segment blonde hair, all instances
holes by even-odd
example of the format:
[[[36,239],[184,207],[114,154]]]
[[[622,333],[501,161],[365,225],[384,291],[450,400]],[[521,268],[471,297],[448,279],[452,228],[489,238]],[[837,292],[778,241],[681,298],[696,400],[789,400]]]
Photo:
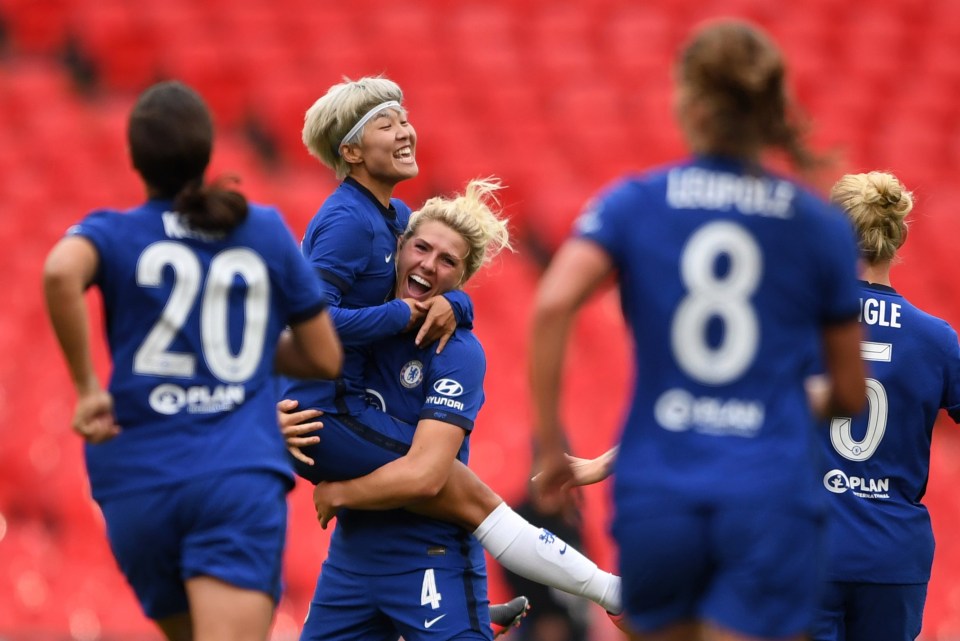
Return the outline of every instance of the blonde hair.
[[[350,166],[340,155],[339,149],[343,138],[358,121],[371,109],[384,102],[394,100],[402,104],[403,92],[396,83],[382,76],[362,78],[354,81],[344,77],[344,82],[334,85],[306,111],[302,133],[302,139],[309,152],[326,166],[334,170],[338,179],[342,180],[349,174]],[[362,129],[347,143],[359,143],[363,130]]]
[[[461,235],[467,241],[468,253],[464,260],[465,271],[460,284],[465,283],[487,262],[504,249],[514,250],[510,243],[507,220],[500,217],[499,202],[495,193],[503,188],[498,178],[489,177],[470,180],[464,193],[450,197],[434,197],[427,200],[419,210],[412,213],[407,228],[402,237],[404,243],[412,237],[423,223],[434,221],[442,223]]]
[[[897,251],[906,241],[908,230],[906,218],[913,208],[913,194],[906,189],[894,174],[885,172],[873,171],[868,173],[848,174],[841,177],[833,187],[830,196],[831,201],[841,207],[856,227],[861,255],[870,263],[893,259]]]

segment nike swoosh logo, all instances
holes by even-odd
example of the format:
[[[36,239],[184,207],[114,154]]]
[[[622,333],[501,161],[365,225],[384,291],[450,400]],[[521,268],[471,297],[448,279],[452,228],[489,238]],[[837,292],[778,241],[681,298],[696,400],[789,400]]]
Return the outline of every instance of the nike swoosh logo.
[[[560,556],[561,555],[564,555],[567,550],[567,546],[568,547],[566,543],[564,543],[563,549],[559,551]]]
[[[392,251],[391,253],[385,256],[385,263],[389,263],[393,255]]]
[[[429,620],[425,619],[424,624],[424,628],[427,629],[431,628],[432,626],[446,616],[446,614],[444,614]]]

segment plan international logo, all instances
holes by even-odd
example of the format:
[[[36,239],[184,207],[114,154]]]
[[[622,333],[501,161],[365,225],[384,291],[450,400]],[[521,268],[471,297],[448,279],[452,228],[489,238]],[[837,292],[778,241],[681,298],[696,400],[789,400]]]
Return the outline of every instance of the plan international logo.
[[[829,491],[836,494],[842,494],[848,491],[859,498],[874,499],[889,499],[889,488],[890,482],[889,478],[877,479],[870,479],[854,476],[849,476],[839,469],[834,469],[826,473],[823,479],[824,487]]]

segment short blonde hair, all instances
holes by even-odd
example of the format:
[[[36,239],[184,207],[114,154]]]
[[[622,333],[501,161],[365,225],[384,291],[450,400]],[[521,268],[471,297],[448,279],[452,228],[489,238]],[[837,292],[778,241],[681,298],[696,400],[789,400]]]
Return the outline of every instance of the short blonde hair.
[[[350,166],[340,155],[339,149],[343,138],[358,121],[371,109],[384,102],[394,100],[402,104],[403,92],[396,83],[382,76],[362,78],[354,81],[344,77],[344,81],[333,86],[306,111],[302,133],[302,139],[309,152],[326,166],[334,170],[338,179],[342,180],[349,174]],[[352,140],[347,142],[359,142],[363,132],[362,128]]]
[[[830,196],[831,201],[840,206],[855,225],[861,256],[870,263],[893,259],[897,251],[906,241],[908,230],[906,218],[913,208],[913,194],[906,189],[895,175],[887,172],[873,171],[868,173],[848,174],[841,177],[833,187]]]
[[[402,237],[404,243],[415,234],[421,224],[432,221],[441,222],[461,235],[467,241],[468,253],[464,260],[465,272],[460,284],[464,284],[487,262],[504,249],[514,250],[510,243],[507,220],[502,218],[496,192],[503,188],[500,181],[494,177],[470,180],[464,193],[450,197],[435,197],[427,200],[419,210],[412,213],[407,228]]]

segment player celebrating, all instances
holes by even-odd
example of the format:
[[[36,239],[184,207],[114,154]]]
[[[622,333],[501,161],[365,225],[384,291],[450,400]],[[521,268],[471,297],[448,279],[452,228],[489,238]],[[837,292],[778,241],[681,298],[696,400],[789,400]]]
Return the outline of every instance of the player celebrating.
[[[823,507],[817,484],[812,422],[803,377],[821,346],[831,381],[826,403],[832,410],[855,411],[863,404],[863,367],[858,358],[860,331],[857,321],[856,248],[848,224],[830,207],[796,183],[765,170],[759,161],[765,148],[781,149],[802,168],[811,160],[790,123],[781,54],[765,34],[750,24],[726,19],[703,26],[683,48],[677,71],[676,111],[694,158],[617,182],[589,204],[577,224],[575,237],[560,248],[540,285],[533,322],[531,372],[544,492],[551,497],[574,481],[558,413],[560,380],[567,336],[577,309],[611,273],[618,277],[625,316],[632,331],[637,368],[632,401],[615,462],[613,533],[619,549],[626,615],[635,639],[647,641],[801,639],[811,626],[816,602]]]
[[[383,639],[400,636],[408,640],[491,639],[487,612],[485,563],[481,546],[458,526],[399,510],[361,511],[342,510],[301,637],[303,641],[346,639]],[[358,416],[358,424],[375,428],[380,448],[357,443],[353,447],[372,468],[395,457],[394,451],[409,447],[410,453],[359,480],[318,484],[315,496],[324,525],[339,506],[369,510],[388,510],[422,498],[451,469],[454,459],[467,463],[472,425],[483,399],[482,382],[486,364],[481,346],[470,330],[458,328],[442,352],[416,346],[411,335],[387,338],[370,345],[370,365],[365,377],[372,393],[392,414],[410,422],[404,424],[373,408]],[[456,288],[474,274],[489,254],[509,245],[506,227],[483,201],[496,185],[475,180],[463,196],[452,201],[434,198],[415,214],[397,249],[397,296],[420,300]],[[321,437],[321,444],[341,451],[337,443],[328,443],[326,426]],[[344,447],[339,456],[357,459]]]
[[[831,200],[843,208],[857,230],[861,257],[860,320],[866,335],[860,354],[871,366],[867,385],[868,410],[856,416],[834,417],[822,435],[826,453],[822,471],[824,492],[831,502],[828,579],[813,638],[817,641],[912,641],[920,634],[926,594],[934,554],[934,539],[928,511],[921,502],[928,478],[932,432],[939,408],[946,408],[954,422],[960,422],[960,352],[955,331],[945,322],[916,308],[891,286],[890,271],[907,236],[906,218],[913,208],[913,197],[893,174],[878,172],[844,175],[832,188]]]
[[[467,327],[473,315],[469,299],[459,288],[428,297],[389,298],[396,278],[393,260],[397,249],[394,231],[406,223],[409,209],[391,195],[394,185],[415,175],[416,135],[402,105],[402,91],[385,78],[366,78],[334,86],[308,110],[302,137],[313,154],[345,180],[309,224],[302,247],[324,280],[339,333],[347,348],[343,376],[335,386],[321,382],[297,382],[288,387],[285,395],[305,409],[281,418],[285,425],[313,420],[324,411],[322,438],[295,441],[316,466],[298,461],[297,472],[313,482],[355,478],[403,454],[407,449],[383,449],[377,423],[385,418],[368,412],[363,345],[414,326],[430,305],[425,324],[438,309],[446,310],[442,331],[452,333],[455,322],[452,306]],[[552,564],[533,561],[528,553],[541,540],[542,532],[519,517],[463,465],[454,465],[450,482],[471,500],[446,503],[446,517],[473,532],[482,525],[493,532],[483,540],[503,565],[530,578],[594,600],[612,612],[619,612],[619,580],[582,557],[581,574],[575,577],[566,567],[574,556],[572,551]],[[366,446],[374,445],[375,457],[389,456],[376,465],[356,462]],[[417,343],[427,345],[430,339],[424,326],[416,336]],[[289,413],[296,404],[281,402],[281,409]],[[307,423],[299,433],[313,430],[319,425]],[[555,550],[564,549],[563,542],[552,540]]]
[[[292,375],[335,377],[343,357],[316,279],[276,210],[249,204],[240,193],[202,183],[212,150],[213,130],[209,112],[198,94],[178,82],[155,84],[140,96],[129,118],[128,139],[132,163],[145,184],[149,201],[127,212],[103,210],[90,214],[53,248],[46,262],[44,280],[47,307],[79,397],[72,427],[87,440],[86,459],[93,496],[102,509],[113,554],[147,614],[171,641],[265,641],[280,590],[281,561],[286,529],[286,495],[293,483],[276,418],[270,380],[275,367]],[[96,284],[103,296],[113,368],[108,392],[103,390],[92,366],[84,290]],[[286,324],[293,328],[279,339]]]

